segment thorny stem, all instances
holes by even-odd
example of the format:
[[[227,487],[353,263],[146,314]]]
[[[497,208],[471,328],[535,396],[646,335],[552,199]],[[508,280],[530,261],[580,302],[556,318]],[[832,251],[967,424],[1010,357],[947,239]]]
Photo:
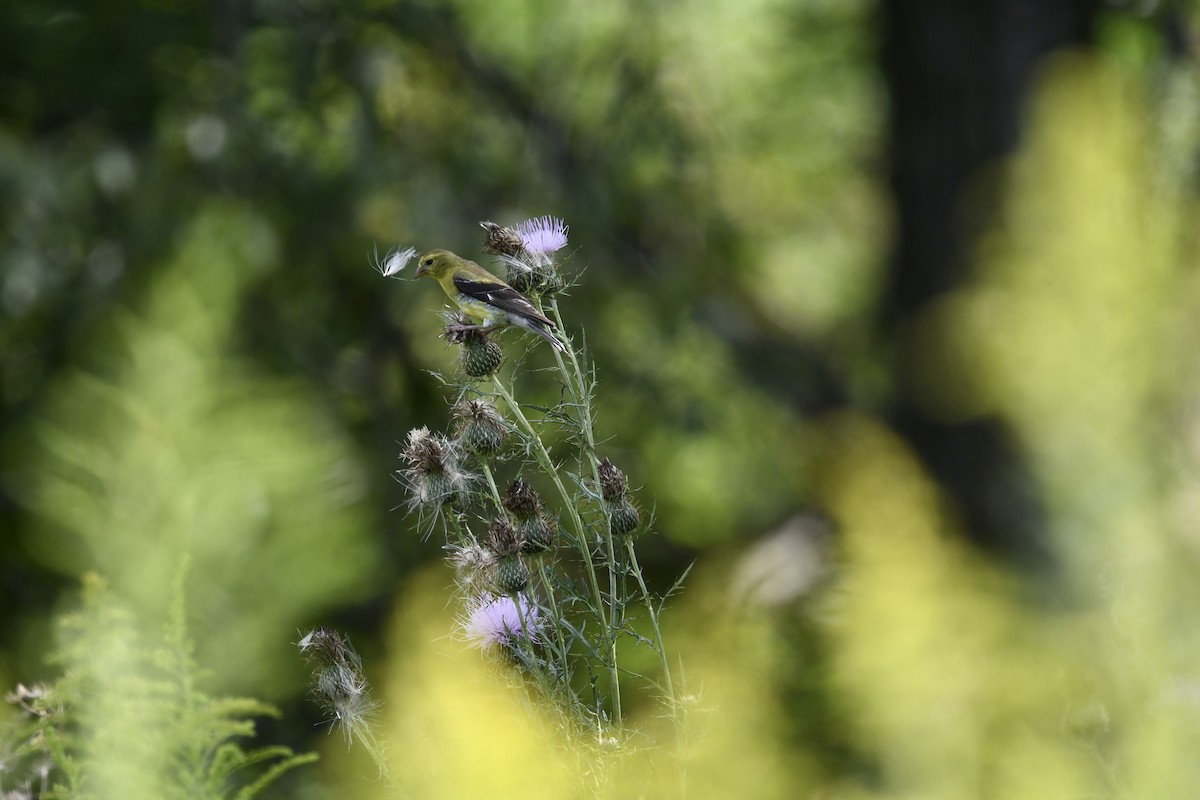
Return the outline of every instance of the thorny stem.
[[[560,353],[556,349],[553,356],[580,413],[580,428],[584,436],[587,459],[591,469],[594,486],[599,487],[600,483],[593,431],[594,423],[590,394],[584,382],[583,375],[573,344],[568,342],[567,353],[572,368],[568,370]],[[606,523],[604,527],[603,540],[606,551],[610,600],[608,626],[614,635],[610,637],[610,657],[614,665],[617,660],[615,631],[619,628],[621,621],[619,617],[621,606],[617,592],[618,573],[613,540],[609,523],[609,511],[602,495],[598,501],[604,514]],[[558,331],[565,333],[565,328],[556,300],[552,298],[548,304]],[[619,687],[614,687],[614,693],[617,718],[620,719],[620,704]]]
[[[550,477],[556,488],[570,517],[577,534],[575,538],[587,573],[600,626],[605,633],[605,644],[609,652],[608,667],[612,684],[614,721],[619,727],[621,720],[621,714],[618,666],[616,659],[615,629],[609,626],[609,621],[604,613],[605,605],[594,566],[586,529],[575,505],[574,499],[564,486],[549,453],[536,430],[525,416],[519,404],[499,379],[494,379],[493,384],[514,415],[532,443],[535,457],[542,468]]]
[[[551,618],[556,620],[561,617],[557,603],[554,586],[546,575],[544,569],[543,559],[538,555],[537,560],[537,574],[548,601]],[[567,647],[561,625],[552,625],[557,640],[560,672],[559,679],[568,690],[566,694],[570,695],[567,685],[569,672],[567,662]]]
[[[498,514],[503,513],[502,503],[500,494],[489,464],[485,461],[481,461],[483,471],[488,483],[496,508]]]
[[[582,430],[595,486],[599,492],[600,482],[593,428],[594,423],[590,395],[584,382],[584,376],[574,346],[568,346],[567,353],[572,369],[568,374],[561,356],[556,350],[555,358],[580,410]],[[655,646],[660,656],[668,702],[673,721],[678,729],[677,704],[670,667],[659,624],[658,616],[643,576],[631,538],[625,538],[629,569],[622,571],[622,582],[627,572],[632,572],[640,589],[654,635]],[[605,539],[608,550],[610,581],[614,595],[612,629],[616,629],[617,604],[615,600],[615,584],[617,567],[611,528],[605,525]],[[552,318],[560,331],[566,331],[556,299],[551,298],[548,303]],[[599,502],[607,519],[610,514],[607,503],[600,493]]]
[[[650,594],[645,583],[636,555],[632,539],[626,538],[625,543],[630,565],[630,571],[636,580],[644,601],[655,637],[656,648],[659,653],[664,675],[664,681],[672,716],[677,723],[677,706],[670,668],[663,642],[657,614]]]

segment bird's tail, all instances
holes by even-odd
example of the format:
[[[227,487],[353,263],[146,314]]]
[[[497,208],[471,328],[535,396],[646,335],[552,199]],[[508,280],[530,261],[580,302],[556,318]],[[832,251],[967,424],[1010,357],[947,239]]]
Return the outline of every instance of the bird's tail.
[[[522,319],[519,323],[521,327],[535,333],[543,338],[547,341],[558,351],[565,354],[567,351],[565,345],[553,334],[549,328],[534,321],[526,319]]]

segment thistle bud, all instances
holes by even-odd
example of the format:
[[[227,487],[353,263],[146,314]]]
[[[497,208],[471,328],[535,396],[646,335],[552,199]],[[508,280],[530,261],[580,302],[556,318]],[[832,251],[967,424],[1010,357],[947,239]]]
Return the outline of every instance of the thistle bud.
[[[468,590],[489,583],[486,579],[494,569],[497,561],[497,556],[490,548],[474,543],[463,546],[448,546],[449,554],[447,559],[455,571],[456,582],[464,589]]]
[[[495,579],[495,586],[497,591],[506,595],[515,595],[526,588],[528,584],[529,574],[528,569],[520,556],[515,554],[502,557],[496,566]]]
[[[521,553],[534,554],[545,552],[552,548],[557,531],[555,525],[540,512],[523,521],[518,521],[516,526],[521,543]]]
[[[609,506],[609,517],[610,529],[613,534],[619,536],[631,535],[640,525],[640,515],[633,503],[626,498],[623,497]]]
[[[606,501],[616,501],[624,497],[628,489],[628,481],[623,472],[607,458],[599,461],[598,470],[602,495]]]
[[[538,494],[525,479],[518,478],[509,486],[501,500],[503,506],[511,516],[518,534],[521,553],[532,554],[544,552],[552,548],[556,532],[556,525],[545,517]]]
[[[500,346],[485,335],[477,331],[469,331],[461,334],[460,361],[464,371],[469,376],[475,378],[485,378],[495,373],[499,368],[503,360],[503,352]]]
[[[488,531],[488,545],[498,556],[509,556],[518,552],[521,544],[519,535],[515,527],[504,517],[496,517],[492,522]]]
[[[508,429],[503,418],[492,404],[482,400],[463,400],[455,406],[452,413],[458,424],[458,440],[467,451],[481,455],[493,455],[500,450]]]

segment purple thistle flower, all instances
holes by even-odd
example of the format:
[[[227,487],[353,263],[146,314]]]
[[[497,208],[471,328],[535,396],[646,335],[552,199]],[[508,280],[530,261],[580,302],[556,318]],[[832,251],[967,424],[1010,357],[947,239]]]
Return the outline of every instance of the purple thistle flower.
[[[520,604],[519,608],[513,597],[484,595],[471,601],[468,605],[466,617],[460,622],[467,640],[485,649],[491,646],[508,644],[517,637],[523,637],[532,642],[538,642],[539,612],[525,594],[517,595]]]
[[[568,241],[567,236],[569,228],[563,220],[548,215],[537,218],[529,219],[512,227],[519,235],[527,251],[532,254],[546,254],[554,252],[566,246]]]

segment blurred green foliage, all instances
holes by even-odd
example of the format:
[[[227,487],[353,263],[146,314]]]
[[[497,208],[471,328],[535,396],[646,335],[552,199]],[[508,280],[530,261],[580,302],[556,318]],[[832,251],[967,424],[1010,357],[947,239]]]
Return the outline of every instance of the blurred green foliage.
[[[1172,61],[1143,10],[1114,7],[1101,20],[1097,53],[1054,62],[1029,110],[1022,154],[1000,171],[1006,200],[976,245],[974,281],[906,321],[925,346],[907,374],[889,376],[871,332],[892,222],[880,168],[884,113],[869,2],[390,2],[386,0],[19,2],[0,5],[0,679],[40,678],[52,616],[85,570],[101,571],[142,628],[161,626],[180,557],[190,555],[189,626],[216,687],[268,697],[286,706],[286,737],[301,750],[314,731],[298,705],[303,669],[288,645],[302,625],[345,620],[384,692],[399,783],[450,797],[479,786],[559,797],[596,763],[612,765],[612,797],[638,786],[670,792],[683,764],[694,796],[936,797],[1191,796],[1196,792],[1195,521],[1197,512],[1195,179],[1200,77],[1192,61]],[[367,263],[374,249],[409,244],[477,254],[481,218],[506,223],[544,212],[568,219],[581,285],[562,307],[586,339],[600,373],[598,433],[656,509],[648,564],[664,587],[698,554],[696,585],[669,621],[696,698],[696,739],[675,752],[657,748],[655,708],[642,709],[645,749],[547,760],[538,793],[500,768],[544,755],[554,722],[508,720],[519,705],[449,641],[438,575],[409,580],[435,552],[415,542],[390,473],[406,430],[443,419],[445,390],[427,371],[449,369],[454,355],[437,340],[439,298],[423,286],[383,282]],[[1011,430],[1047,510],[1046,534],[1060,570],[1033,581],[966,545],[960,521],[906,445],[875,414],[896,379],[916,389],[928,413],[948,421],[998,419]],[[744,609],[730,596],[742,550],[801,510],[817,506],[837,530],[821,584],[771,612]],[[309,797],[358,796],[365,771],[330,738],[331,764],[285,791]],[[425,755],[488,753],[465,766]],[[834,397],[839,413],[810,418]]]
[[[295,655],[282,632],[299,628],[315,610],[365,597],[377,575],[378,546],[370,540],[359,504],[365,490],[361,469],[334,422],[317,411],[300,386],[258,376],[230,352],[229,339],[243,288],[278,257],[273,235],[247,208],[216,204],[198,212],[175,257],[151,278],[138,312],[118,314],[98,342],[97,368],[64,370],[14,444],[31,454],[10,489],[36,516],[24,535],[25,550],[47,567],[71,575],[98,568],[141,616],[165,609],[176,564],[187,554],[198,572],[189,602],[205,663],[238,663],[228,677],[236,688],[273,689]]]

